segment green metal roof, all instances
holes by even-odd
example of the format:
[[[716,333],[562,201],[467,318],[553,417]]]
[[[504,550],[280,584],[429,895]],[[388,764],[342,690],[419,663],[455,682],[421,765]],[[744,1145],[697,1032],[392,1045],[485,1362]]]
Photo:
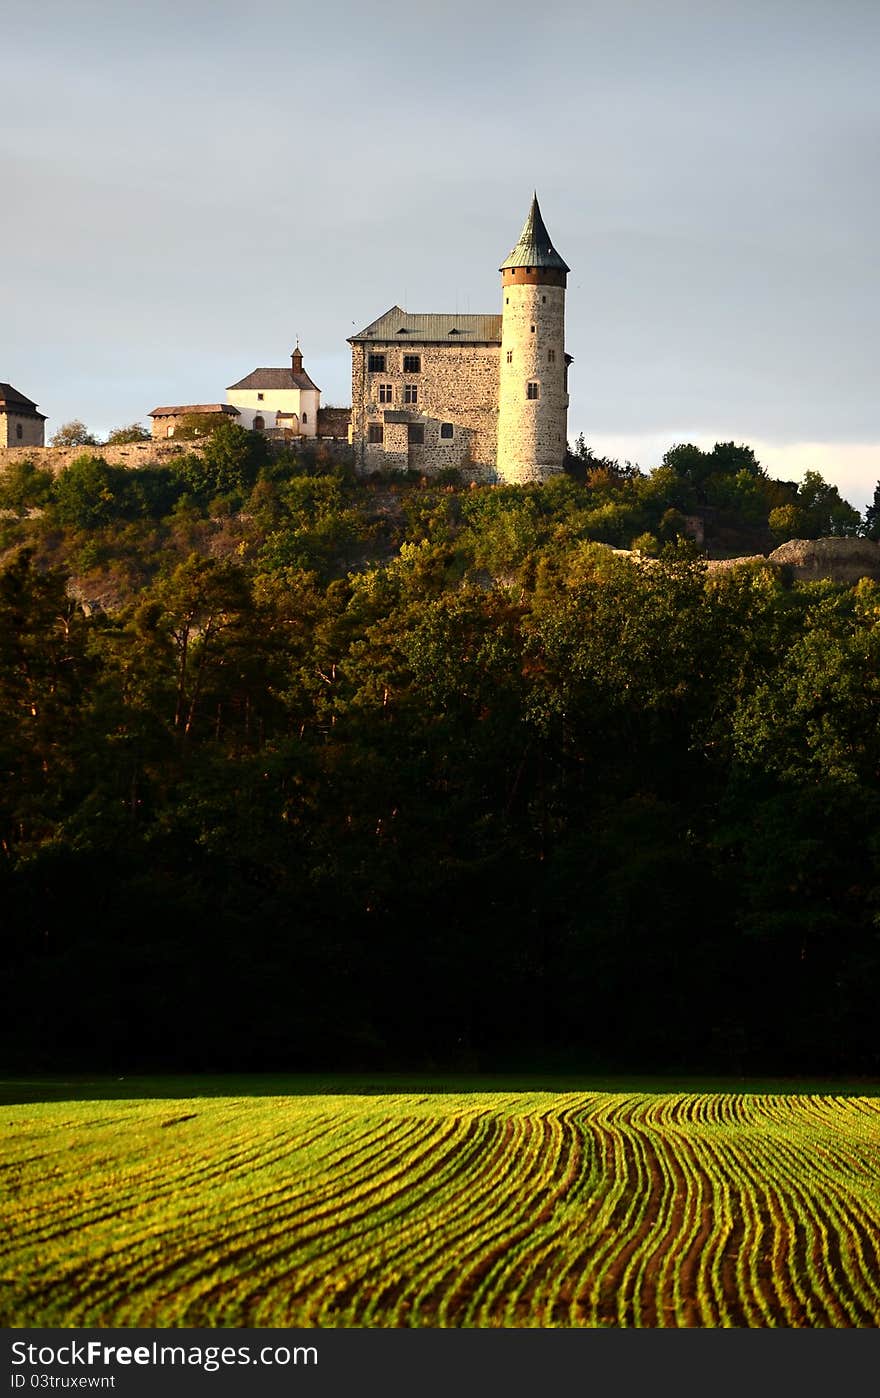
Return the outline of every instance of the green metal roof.
[[[552,245],[549,234],[543,220],[535,192],[528,215],[516,246],[502,264],[500,270],[516,267],[556,268],[567,272],[571,270]]]
[[[358,342],[410,344],[426,343],[501,344],[501,315],[418,314],[408,313],[396,305],[361,331],[349,338],[349,343]]]

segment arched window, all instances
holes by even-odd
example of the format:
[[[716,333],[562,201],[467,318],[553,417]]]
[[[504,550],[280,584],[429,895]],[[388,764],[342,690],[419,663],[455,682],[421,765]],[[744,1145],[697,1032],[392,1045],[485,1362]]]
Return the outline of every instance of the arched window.
[[[263,416],[259,415],[256,415],[253,422],[253,430],[259,431],[263,431],[265,427],[265,422]]]
[[[307,418],[307,413],[303,411],[302,416],[302,422],[303,424],[307,424],[308,419]]]

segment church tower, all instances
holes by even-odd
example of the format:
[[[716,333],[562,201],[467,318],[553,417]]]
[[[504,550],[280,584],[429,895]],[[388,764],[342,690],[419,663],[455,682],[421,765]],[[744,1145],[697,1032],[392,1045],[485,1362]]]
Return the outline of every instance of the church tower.
[[[503,293],[497,449],[497,470],[499,481],[514,484],[541,482],[562,471],[567,441],[567,359],[564,347],[564,310],[566,279],[570,269],[552,245],[535,195],[519,240],[501,267]]]

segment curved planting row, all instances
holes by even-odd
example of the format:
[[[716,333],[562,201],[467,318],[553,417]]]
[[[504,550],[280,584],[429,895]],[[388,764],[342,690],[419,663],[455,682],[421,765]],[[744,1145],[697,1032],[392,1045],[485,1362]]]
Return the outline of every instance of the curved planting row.
[[[876,1326],[880,1321],[880,1107],[878,1099],[734,1094],[474,1094],[457,1096],[341,1097],[187,1101],[8,1108],[2,1165],[8,1227],[0,1242],[3,1323],[14,1325],[303,1326]]]

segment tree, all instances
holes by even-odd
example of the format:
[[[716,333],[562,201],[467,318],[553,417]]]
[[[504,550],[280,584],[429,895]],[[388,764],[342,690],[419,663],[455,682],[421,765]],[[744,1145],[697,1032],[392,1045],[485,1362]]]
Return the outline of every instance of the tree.
[[[123,514],[128,504],[128,472],[123,468],[109,465],[102,457],[86,453],[78,457],[57,476],[51,489],[58,521],[75,529],[87,529],[107,523]]]
[[[90,446],[97,445],[97,439],[87,428],[81,420],[75,419],[62,425],[54,434],[51,439],[51,445],[64,447],[84,445]]]
[[[874,493],[872,504],[868,506],[865,514],[863,530],[864,535],[870,539],[880,541],[880,481],[878,481]]]
[[[246,496],[253,487],[261,470],[268,463],[269,451],[265,438],[258,432],[249,431],[223,417],[216,425],[206,440],[201,456],[193,454],[181,461],[178,468],[189,489],[204,500],[230,495]]]
[[[150,440],[152,434],[139,422],[135,422],[129,425],[115,428],[110,432],[107,441],[107,445],[120,445]]]
[[[860,513],[841,497],[837,487],[825,481],[819,471],[807,470],[799,489],[797,503],[809,517],[814,531],[808,537],[837,536],[853,536],[859,532],[862,523]]]
[[[51,496],[53,479],[50,471],[36,466],[32,460],[26,459],[9,463],[0,478],[0,509],[11,510],[20,515],[26,514],[29,509],[42,507]]]

